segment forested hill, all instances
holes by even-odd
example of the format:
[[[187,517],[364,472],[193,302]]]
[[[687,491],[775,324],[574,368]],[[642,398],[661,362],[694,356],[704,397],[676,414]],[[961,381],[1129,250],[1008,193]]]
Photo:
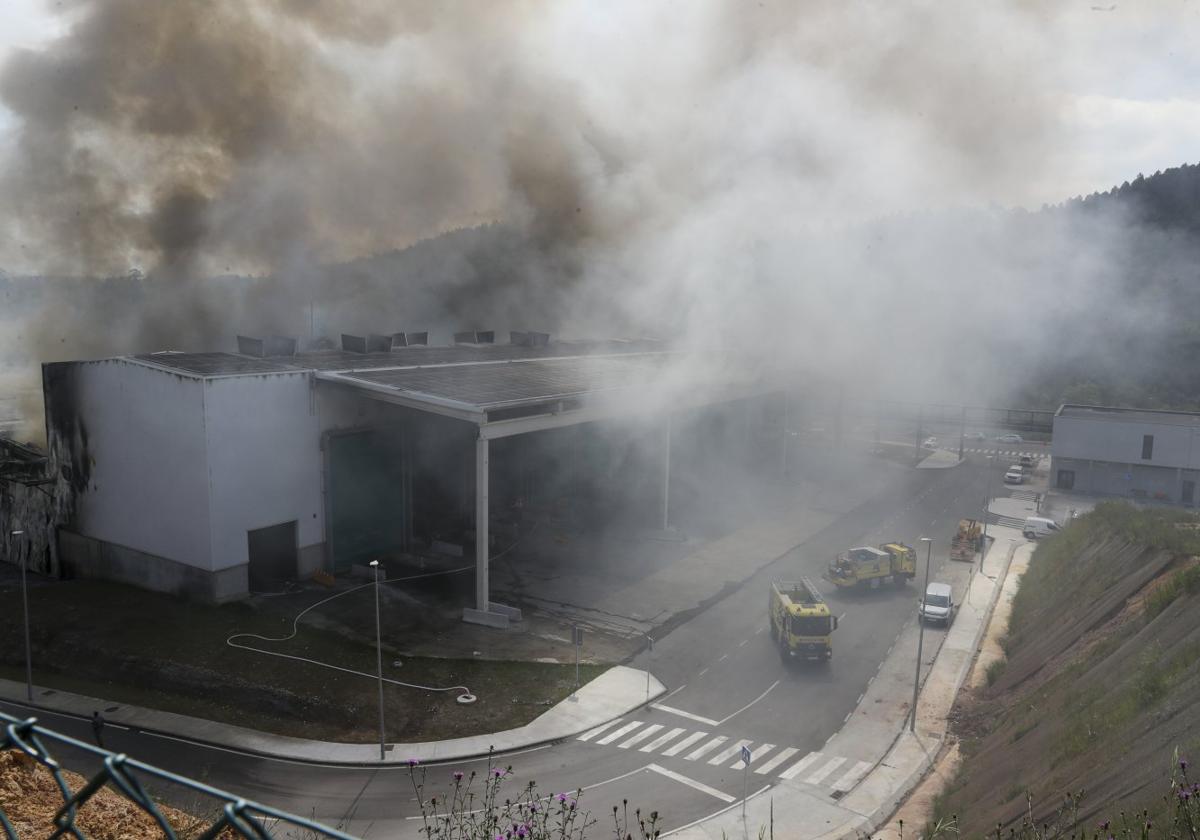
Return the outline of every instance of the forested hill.
[[[1132,221],[1165,230],[1185,230],[1192,233],[1200,232],[1200,164],[1186,164],[1158,172],[1148,178],[1140,174],[1135,178],[1109,190],[1071,199],[1053,208],[1086,213],[1119,207]]]
[[[1109,190],[1043,208],[1039,215],[1048,220],[1059,216],[1083,226],[1104,218],[1112,224],[1097,224],[1095,230],[1114,238],[1103,263],[1095,266],[1096,283],[1084,286],[1077,295],[1078,317],[1108,328],[1103,341],[1072,342],[1068,331],[1055,354],[1044,359],[1017,398],[1029,405],[1054,406],[1063,401],[1200,411],[1200,164],[1186,164],[1145,177],[1141,175]],[[1095,306],[1091,297],[1104,299]]]

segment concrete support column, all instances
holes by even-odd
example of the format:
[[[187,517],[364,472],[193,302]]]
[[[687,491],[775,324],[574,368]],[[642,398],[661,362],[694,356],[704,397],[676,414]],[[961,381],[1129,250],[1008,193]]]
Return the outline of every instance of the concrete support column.
[[[481,436],[476,440],[475,453],[475,507],[476,565],[476,609],[487,613],[489,602],[489,581],[488,577],[489,553],[489,441]]]
[[[490,510],[489,487],[490,477],[489,454],[489,441],[481,432],[475,443],[475,527],[476,549],[475,608],[464,608],[463,621],[499,628],[508,627],[511,621],[521,621],[521,609],[490,601],[489,566],[490,557],[489,538],[489,516]]]
[[[671,416],[668,412],[664,426],[663,443],[662,503],[661,508],[661,526],[663,531],[667,531],[669,527],[671,451]]]

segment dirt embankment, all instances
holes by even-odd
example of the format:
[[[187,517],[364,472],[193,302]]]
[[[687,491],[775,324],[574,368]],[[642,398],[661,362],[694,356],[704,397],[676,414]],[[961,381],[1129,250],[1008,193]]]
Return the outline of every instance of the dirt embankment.
[[[1170,775],[1177,771],[1178,759],[1200,756],[1200,642],[1200,532],[1179,526],[1195,519],[1182,511],[1139,511],[1120,503],[1106,503],[1037,549],[1021,582],[1004,645],[1007,658],[989,669],[987,687],[960,699],[953,724],[963,752],[962,769],[938,802],[935,817],[957,814],[965,836],[983,836],[1001,824],[1007,829],[1026,814],[1030,795],[1035,823],[1062,821],[1064,796],[1084,794],[1074,816],[1085,829],[1100,818],[1142,812],[1166,816]]]

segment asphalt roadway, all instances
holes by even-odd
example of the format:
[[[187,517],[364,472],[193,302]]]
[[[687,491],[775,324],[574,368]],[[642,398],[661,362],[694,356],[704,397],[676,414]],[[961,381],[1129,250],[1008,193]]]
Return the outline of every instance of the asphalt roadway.
[[[612,806],[628,800],[630,810],[657,811],[664,831],[686,825],[739,803],[745,788],[750,795],[770,785],[812,751],[819,751],[850,715],[905,623],[912,620],[924,571],[922,555],[914,585],[856,593],[841,593],[818,577],[836,551],[898,539],[917,547],[921,535],[934,538],[931,580],[961,575],[963,565],[945,560],[958,519],[978,515],[985,491],[987,465],[967,463],[947,470],[907,470],[901,482],[883,482],[887,489],[842,517],[751,579],[746,585],[676,629],[629,664],[653,672],[672,692],[586,740],[574,739],[498,757],[498,764],[514,768],[505,790],[514,794],[532,779],[544,794],[585,789],[580,806],[610,824]],[[421,823],[407,768],[363,769],[318,766],[251,756],[145,733],[126,732],[110,725],[105,734],[105,747],[241,795],[369,837],[417,836]],[[829,665],[783,664],[767,632],[767,593],[770,580],[812,577],[841,621],[834,637],[834,659]],[[839,781],[844,788],[861,762],[852,755],[842,757],[822,780],[818,764],[801,768],[836,798]],[[448,788],[452,770],[486,772],[485,760],[427,766],[427,796]],[[42,723],[85,741],[91,737],[89,722],[39,712]],[[756,755],[749,772],[739,769],[737,747],[744,741]],[[925,650],[935,649],[944,630],[929,628]],[[21,707],[3,703],[9,714],[28,714]],[[161,791],[170,800],[181,800],[172,791]]]

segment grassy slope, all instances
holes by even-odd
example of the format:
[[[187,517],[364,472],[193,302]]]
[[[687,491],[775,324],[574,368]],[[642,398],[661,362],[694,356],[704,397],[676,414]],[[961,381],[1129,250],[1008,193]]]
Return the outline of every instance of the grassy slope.
[[[1163,816],[1175,749],[1182,757],[1200,755],[1200,730],[1192,725],[1200,703],[1200,572],[1190,557],[1200,551],[1200,533],[1176,528],[1175,523],[1194,519],[1181,511],[1138,511],[1120,503],[1106,503],[1037,549],[1014,603],[1006,649],[1008,661],[988,675],[992,684],[979,696],[963,698],[954,721],[966,756],[962,769],[938,804],[938,816],[959,815],[964,833],[975,837],[1018,820],[1027,808],[1026,794],[1031,794],[1035,822],[1053,819],[1067,793],[1085,791],[1079,815],[1086,828],[1096,815],[1139,812],[1144,808]]]

